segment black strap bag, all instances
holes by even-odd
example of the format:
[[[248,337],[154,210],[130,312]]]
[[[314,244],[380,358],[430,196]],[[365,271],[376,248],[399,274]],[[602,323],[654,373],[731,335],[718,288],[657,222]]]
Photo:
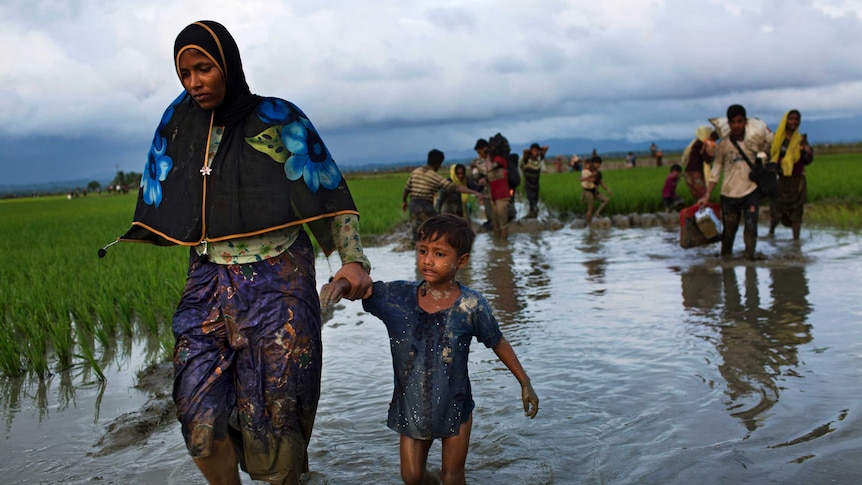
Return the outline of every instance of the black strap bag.
[[[778,192],[778,180],[779,176],[777,163],[771,161],[763,162],[759,157],[753,164],[734,138],[730,138],[732,142],[749,166],[751,170],[749,176],[750,180],[756,183],[758,192],[761,196],[769,198],[777,196]]]

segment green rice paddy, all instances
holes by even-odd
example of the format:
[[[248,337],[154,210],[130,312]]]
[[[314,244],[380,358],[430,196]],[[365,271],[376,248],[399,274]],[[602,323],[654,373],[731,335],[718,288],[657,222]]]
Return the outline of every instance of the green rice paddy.
[[[862,155],[855,153],[816,156],[814,163],[806,170],[808,186],[808,202],[817,207],[806,213],[806,223],[832,225],[847,229],[862,229],[862,219],[857,208],[862,197]],[[667,164],[662,167],[649,167],[602,171],[605,184],[614,196],[603,211],[604,215],[659,212],[664,210],[661,193],[665,178],[671,168]],[[543,174],[541,178],[540,198],[551,211],[564,218],[576,214],[585,214],[587,205],[581,199],[581,190],[578,172]],[[684,181],[680,180],[677,189],[677,195],[683,198],[687,206],[695,203]],[[720,189],[716,186],[711,195],[711,200],[719,202]]]
[[[93,196],[69,200],[64,197],[11,199],[0,201],[0,248],[4,257],[0,273],[0,356],[0,377],[31,375],[42,377],[79,365],[90,370],[100,379],[102,367],[116,357],[117,349],[128,351],[132,339],[147,338],[153,351],[150,360],[169,358],[173,342],[170,319],[184,285],[188,248],[178,247],[156,247],[144,244],[121,243],[109,248],[106,258],[98,259],[96,250],[120,236],[128,228],[134,208],[135,194],[111,196]],[[859,199],[862,195],[862,158],[857,152],[819,156],[808,170],[809,202],[805,223],[855,231],[862,229]],[[386,234],[407,218],[401,210],[401,195],[408,173],[348,175],[348,182],[361,214],[362,235]],[[604,180],[614,195],[606,209],[606,215],[663,211],[660,194],[668,166],[605,171]],[[541,181],[541,197],[546,207],[561,219],[585,213],[577,173],[543,174]],[[677,193],[693,203],[683,182],[679,184]],[[718,189],[714,191],[713,198],[718,201]]]

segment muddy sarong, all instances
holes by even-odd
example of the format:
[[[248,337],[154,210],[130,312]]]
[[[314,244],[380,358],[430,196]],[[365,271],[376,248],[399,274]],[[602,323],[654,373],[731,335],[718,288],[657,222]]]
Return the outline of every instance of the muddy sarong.
[[[298,477],[307,464],[306,452],[319,399],[322,356],[319,301],[315,282],[314,253],[308,236],[301,231],[296,241],[280,256],[249,264],[222,265],[213,263],[191,251],[187,281],[180,303],[173,319],[173,329],[176,340],[173,357],[175,374],[173,394],[187,447],[192,457],[201,458],[210,455],[213,441],[230,437],[239,452],[240,465],[256,480],[278,481],[286,476]]]

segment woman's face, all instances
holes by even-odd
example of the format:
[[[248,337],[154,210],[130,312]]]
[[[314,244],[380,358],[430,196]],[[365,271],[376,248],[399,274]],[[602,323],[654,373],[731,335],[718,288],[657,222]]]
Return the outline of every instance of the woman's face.
[[[226,85],[222,72],[207,56],[195,49],[188,49],[181,54],[179,62],[179,73],[184,88],[189,93],[202,109],[213,110],[223,102],[226,94]]]
[[[786,131],[791,133],[796,131],[801,121],[800,116],[796,113],[789,113],[786,123]]]

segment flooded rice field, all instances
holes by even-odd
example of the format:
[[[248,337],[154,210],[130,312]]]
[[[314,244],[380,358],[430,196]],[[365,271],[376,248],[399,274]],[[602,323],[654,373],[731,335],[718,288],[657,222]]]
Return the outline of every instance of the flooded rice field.
[[[859,483],[862,472],[862,330],[862,242],[859,235],[804,228],[801,244],[792,242],[786,229],[776,240],[760,239],[758,249],[767,259],[755,262],[718,258],[718,245],[681,251],[676,227],[585,229],[568,224],[555,231],[513,233],[507,245],[493,242],[486,233],[478,236],[469,267],[458,279],[487,295],[509,340],[529,373],[542,404],[535,420],[523,417],[518,384],[490,350],[474,342],[470,360],[472,385],[476,404],[467,475],[468,483],[532,484]],[[152,373],[155,383],[136,388],[136,373],[145,367],[156,343],[141,339],[118,350],[106,372],[109,381],[103,386],[87,370],[77,369],[44,381],[4,381],[0,390],[0,411],[3,421],[0,473],[4,484],[52,484],[203,483],[185,452],[179,429],[164,396],[169,373]],[[398,436],[384,425],[393,383],[386,328],[352,301],[337,307],[324,327],[324,368],[322,397],[310,450],[310,484],[399,483]],[[368,249],[375,279],[415,279],[414,253],[387,246]],[[335,270],[322,258],[317,261],[320,282]],[[434,444],[428,465],[439,468],[439,444]],[[738,234],[736,253],[743,252]]]

